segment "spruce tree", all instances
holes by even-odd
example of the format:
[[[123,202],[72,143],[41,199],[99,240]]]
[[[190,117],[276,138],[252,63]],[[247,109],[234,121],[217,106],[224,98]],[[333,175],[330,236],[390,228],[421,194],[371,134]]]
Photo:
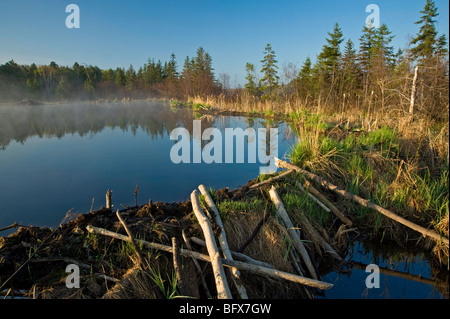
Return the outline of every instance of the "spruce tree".
[[[312,74],[313,72],[312,67],[312,63],[310,57],[307,57],[300,71],[296,80],[297,84],[297,92],[300,97],[306,97],[312,94],[313,87],[312,84]]]
[[[390,44],[395,36],[391,36],[391,32],[386,25],[387,24],[382,24],[376,31],[374,37],[373,52],[375,56],[381,57],[386,66],[393,66],[395,61],[394,48]]]
[[[419,21],[415,22],[415,24],[421,25],[419,32],[416,36],[411,42],[411,51],[413,58],[417,59],[422,62],[426,60],[431,58],[435,52],[437,41],[437,35],[438,33],[435,26],[436,22],[436,18],[439,14],[437,12],[437,8],[433,0],[427,0],[424,9],[419,12],[423,14]]]
[[[278,86],[279,77],[277,74],[277,69],[278,69],[275,51],[272,48],[271,44],[269,42],[265,48],[264,53],[264,57],[261,61],[262,65],[262,69],[261,72],[263,76],[259,83],[262,93],[266,96],[272,96],[275,90]]]
[[[340,68],[342,72],[341,91],[345,87],[346,92],[350,92],[357,88],[360,78],[360,72],[359,67],[357,63],[357,53],[353,43],[350,38],[346,43],[342,56]]]
[[[136,83],[137,77],[136,73],[132,65],[130,65],[125,74],[126,82],[126,87],[131,90],[132,89],[134,88]]]
[[[372,27],[363,26],[362,34],[359,40],[360,42],[358,58],[358,62],[362,71],[365,73],[369,72],[375,53],[374,43],[376,30]]]
[[[257,93],[257,87],[256,80],[255,69],[254,65],[250,63],[246,63],[246,74],[247,72],[246,78],[247,82],[245,85],[245,87],[248,93],[251,95],[255,96]]]
[[[329,81],[333,82],[339,68],[339,63],[341,55],[340,46],[344,39],[342,31],[340,28],[338,23],[336,23],[332,33],[328,32],[329,38],[326,38],[327,44],[324,45],[322,51],[319,55],[317,64],[326,82]]]

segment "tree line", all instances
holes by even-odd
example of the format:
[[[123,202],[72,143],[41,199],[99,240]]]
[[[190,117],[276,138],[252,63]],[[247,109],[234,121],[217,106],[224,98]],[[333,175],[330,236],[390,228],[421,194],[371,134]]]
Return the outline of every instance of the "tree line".
[[[195,57],[186,57],[182,71],[179,73],[175,54],[171,55],[168,61],[150,59],[142,66],[136,69],[131,65],[127,68],[103,69],[90,65],[81,65],[75,61],[72,67],[66,66],[60,66],[53,62],[48,65],[20,65],[12,60],[0,65],[0,100],[14,101],[26,98],[33,98],[51,100],[72,99],[76,98],[87,99],[133,97],[137,98],[170,96],[182,98],[183,96],[213,94],[218,92],[219,86],[214,76],[211,56],[200,46]]]
[[[439,35],[436,26],[438,14],[434,1],[427,0],[416,24],[420,26],[419,32],[410,40],[407,48],[395,50],[391,43],[394,37],[385,23],[379,27],[363,26],[361,35],[357,43],[345,38],[338,22],[328,34],[321,51],[313,62],[308,56],[299,70],[291,63],[279,68],[275,52],[270,43],[265,47],[259,73],[257,66],[250,62],[245,65],[246,82],[243,88],[230,88],[228,74],[219,74],[219,80],[215,77],[211,55],[200,46],[194,57],[186,57],[180,72],[174,53],[168,61],[150,59],[137,70],[133,67],[102,70],[96,66],[75,64],[71,67],[59,66],[53,62],[48,65],[19,65],[13,61],[0,65],[0,95],[3,100],[16,100],[22,98],[64,99],[81,98],[127,97],[138,98],[152,97],[187,98],[194,96],[222,95],[233,99],[247,97],[259,100],[284,101],[296,101],[305,106],[318,105],[335,110],[344,110],[354,107],[371,112],[387,112],[401,108],[411,102],[411,88],[416,66],[418,71],[415,95],[416,110],[430,117],[445,117],[448,110],[449,59],[447,38],[445,34]]]
[[[421,26],[419,31],[404,50],[395,51],[391,43],[394,37],[385,23],[378,28],[363,25],[362,34],[357,45],[349,38],[346,42],[338,22],[334,25],[333,30],[329,32],[325,43],[314,64],[310,57],[307,57],[300,69],[296,70],[295,66],[288,64],[280,71],[277,64],[276,55],[271,45],[267,44],[264,51],[264,57],[261,61],[261,72],[257,74],[255,64],[246,63],[246,81],[245,88],[246,94],[264,99],[300,99],[303,105],[320,105],[337,110],[345,109],[349,107],[365,108],[369,112],[387,111],[412,102],[410,93],[416,66],[418,68],[416,104],[421,112],[430,117],[445,117],[448,112],[448,83],[449,78],[447,38],[445,34],[438,35],[436,24],[438,13],[434,1],[427,0],[424,9],[420,11],[422,17],[415,23]],[[284,77],[284,83],[280,83],[280,74]]]

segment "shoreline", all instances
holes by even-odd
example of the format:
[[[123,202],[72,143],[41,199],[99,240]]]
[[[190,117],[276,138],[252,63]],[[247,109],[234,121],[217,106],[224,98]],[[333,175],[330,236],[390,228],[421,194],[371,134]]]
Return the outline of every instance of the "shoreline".
[[[18,290],[30,289],[25,296],[43,298],[79,298],[90,296],[89,298],[140,298],[136,295],[123,295],[131,288],[122,286],[131,281],[146,282],[145,277],[130,277],[130,271],[138,275],[134,249],[120,241],[108,239],[88,232],[90,225],[125,234],[124,230],[116,218],[113,210],[102,207],[96,211],[79,215],[53,229],[31,226],[23,227],[7,237],[0,237],[0,257],[5,261],[0,265],[2,277],[0,283],[5,283],[5,274],[9,274],[21,264],[27,263],[29,269],[18,273],[14,281]],[[169,245],[171,238],[177,238],[184,248],[182,230],[187,232],[187,237],[203,238],[198,222],[193,215],[191,201],[171,203],[156,202],[122,209],[120,213],[137,239]],[[287,183],[287,177],[276,175],[262,181],[258,178],[249,182],[241,188],[230,190],[226,188],[211,193],[220,211],[227,210],[224,221],[230,243],[237,251],[236,241],[243,242],[245,238],[239,238],[242,231],[249,236],[265,213],[260,211],[248,212],[235,211],[235,207],[241,207],[246,203],[263,207],[258,201],[263,201],[269,186],[276,184],[282,193]],[[304,286],[284,281],[271,283],[273,289],[280,289],[281,296],[261,294],[261,291],[254,291],[262,278],[244,275],[244,283],[252,292],[252,298],[264,299],[309,298],[311,293],[304,290]],[[61,273],[61,267],[69,262],[84,265],[90,265],[91,273],[82,270],[85,286],[74,296],[73,291],[67,288],[63,279],[68,273]],[[314,256],[317,267],[322,271],[343,271],[353,266],[344,264],[320,253],[320,242],[312,241],[308,246]],[[273,256],[274,252],[265,252],[262,257],[258,243],[257,248],[247,249],[249,257],[270,264],[275,264],[276,268],[289,273],[296,273],[292,257],[283,263],[283,258]],[[273,233],[268,237],[257,235],[259,241],[266,244],[271,236],[280,236],[275,248],[279,251],[283,246],[283,233],[280,228],[280,224],[272,217],[263,226],[265,234]],[[170,278],[172,270],[170,255],[162,252],[157,254],[157,267],[151,260],[155,252],[148,252],[140,246],[151,264],[158,269],[166,269],[158,276]],[[356,237],[349,231],[339,246],[336,242],[327,240],[343,255],[350,243],[360,242],[365,230],[356,225],[359,229]],[[112,279],[112,283],[101,289],[87,288],[87,281],[92,280],[98,285],[105,280],[105,276]],[[212,275],[208,270],[205,274],[210,290],[214,291]],[[199,287],[189,292],[202,300],[205,296]],[[101,260],[110,260],[114,255],[117,262],[106,267]],[[195,273],[193,265],[186,266],[191,278]],[[280,285],[289,285],[290,290],[283,293]],[[195,245],[197,251],[206,253],[205,248]],[[240,227],[248,223],[248,228],[244,232]],[[317,230],[323,235],[319,225],[314,223]],[[196,281],[192,286],[201,287],[200,283]],[[286,247],[276,253],[284,254]],[[311,234],[303,232],[303,237]],[[148,295],[143,298],[156,298]],[[104,255],[98,260],[98,254]],[[202,197],[200,202],[205,205]],[[97,273],[92,274],[93,268]],[[142,293],[134,290],[135,294]],[[292,218],[296,217],[289,212]],[[33,277],[34,281],[28,282]]]

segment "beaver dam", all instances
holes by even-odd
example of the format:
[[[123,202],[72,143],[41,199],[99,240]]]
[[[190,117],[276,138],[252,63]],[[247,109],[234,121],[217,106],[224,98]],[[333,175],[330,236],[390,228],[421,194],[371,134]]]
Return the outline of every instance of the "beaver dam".
[[[75,216],[69,212],[59,227],[52,229],[44,227],[20,227],[14,234],[0,238],[0,282],[2,295],[9,298],[84,298],[123,299],[136,298],[167,299],[178,298],[223,299],[286,298],[309,299],[324,296],[335,288],[334,284],[323,279],[322,275],[331,271],[342,274],[350,272],[353,267],[364,269],[367,265],[346,260],[347,249],[356,241],[371,235],[366,225],[359,225],[352,213],[354,205],[362,205],[384,216],[393,232],[409,233],[411,238],[417,238],[414,245],[429,254],[437,249],[448,253],[448,226],[439,233],[406,220],[385,209],[335,186],[322,179],[287,162],[278,160],[277,166],[287,169],[280,174],[250,181],[243,187],[232,190],[226,188],[216,191],[201,185],[190,194],[190,200],[176,203],[153,202],[120,210],[114,208],[111,192],[107,192],[105,207],[89,213]],[[391,270],[391,275],[411,277],[415,280],[431,284],[448,298],[448,272],[442,260],[433,280]],[[311,199],[315,215],[299,209],[298,200]],[[440,264],[435,253],[433,260]]]

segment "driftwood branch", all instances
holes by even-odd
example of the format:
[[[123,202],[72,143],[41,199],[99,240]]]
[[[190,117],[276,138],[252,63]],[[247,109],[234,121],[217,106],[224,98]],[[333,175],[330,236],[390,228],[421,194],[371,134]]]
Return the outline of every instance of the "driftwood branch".
[[[106,195],[106,207],[107,209],[111,209],[112,207],[112,194],[111,190],[108,189]]]
[[[129,241],[132,245],[137,254],[138,258],[141,268],[145,271],[147,271],[147,266],[144,262],[144,260],[140,251],[139,247],[137,247],[134,237],[132,233],[125,222],[122,218],[120,214],[119,210],[117,210],[116,215],[123,226],[125,230],[128,235]],[[152,288],[154,292],[158,299],[164,299],[164,297],[161,291],[151,276],[150,280],[152,284]]]
[[[267,276],[278,279],[282,278],[283,279],[319,289],[326,290],[331,288],[335,285],[332,284],[288,273],[274,269],[271,269],[234,260],[230,260],[222,259],[222,264],[227,267],[235,267],[243,271],[247,271],[264,276]],[[92,233],[97,233],[106,236],[129,242],[130,241],[129,237],[101,228],[89,225],[85,228]],[[174,253],[172,247],[156,243],[153,243],[136,239],[136,241],[143,245],[152,249],[156,249],[170,253]],[[180,253],[185,256],[195,258],[207,262],[211,262],[211,258],[207,255],[190,250],[180,249]]]
[[[273,185],[269,192],[271,199],[274,203],[276,208],[276,212],[284,224],[288,232],[288,233],[292,240],[294,246],[297,250],[302,258],[312,278],[317,279],[318,277],[315,270],[307,251],[302,242],[288,215],[280,198]]]
[[[219,228],[220,232],[218,236],[220,246],[224,255],[225,259],[233,259],[232,255],[230,251],[224,226],[219,212],[215,204],[210,195],[203,184],[198,187],[204,197],[207,204],[213,214],[214,221]],[[235,284],[237,291],[238,289],[239,294],[242,299],[249,299],[245,288],[241,281],[240,276],[240,272],[235,268],[231,268],[232,279]]]
[[[181,261],[180,254],[180,248],[177,240],[176,237],[172,237],[173,257],[173,262],[176,273],[178,287],[182,296],[186,296],[187,295],[186,291],[186,287],[185,287]]]
[[[234,259],[259,266],[271,269],[275,269],[276,268],[272,265],[268,263],[262,261],[256,260],[250,257],[249,256],[239,252],[231,251],[231,253]],[[206,243],[202,240],[196,237],[191,237],[190,239],[196,244],[201,246],[206,247]]]
[[[304,193],[306,193],[308,196],[310,198],[315,202],[324,210],[328,213],[329,213],[332,211],[318,199],[304,188],[303,185],[300,184],[302,183],[296,182],[297,187]]]
[[[247,240],[241,247],[238,251],[240,253],[242,253],[245,249],[253,240],[256,236],[264,224],[270,216],[270,210],[267,210],[267,203],[263,219],[261,220],[255,228],[252,234]]]
[[[340,210],[336,208],[336,206],[332,203],[322,194],[315,188],[313,186],[309,181],[306,181],[304,186],[308,192],[312,193],[314,195],[321,201],[331,209],[331,210],[342,222],[350,227],[353,225],[353,222],[344,215]]]
[[[232,295],[230,289],[226,280],[226,276],[223,267],[219,252],[215,240],[213,231],[208,219],[204,213],[200,205],[198,197],[198,193],[195,189],[191,194],[191,202],[193,209],[195,215],[202,229],[205,239],[208,253],[211,259],[212,266],[217,290],[218,295],[218,299],[232,299]]]
[[[343,262],[344,261],[330,244],[320,235],[302,212],[300,215],[299,222],[302,227],[308,235],[308,238],[322,247],[325,252],[329,254],[339,262]]]
[[[2,228],[0,228],[0,232],[13,228],[15,228],[19,227],[19,224],[16,222],[15,221],[12,225]]]
[[[193,257],[191,257],[192,260],[197,270],[197,272],[201,280],[203,287],[208,298],[208,299],[212,299],[212,295],[210,293],[205,279],[201,268],[197,260]],[[188,250],[192,250],[190,243],[190,241],[185,232],[183,228],[182,232],[182,236]]]
[[[289,175],[296,171],[293,170],[288,170],[290,171],[284,172],[282,173],[273,177],[256,184],[253,185],[248,188],[250,189],[255,189],[262,186],[272,183]]]
[[[434,238],[437,242],[449,245],[449,239],[441,235],[433,230],[427,229],[403,218],[392,212],[368,200],[362,198],[323,179],[317,175],[302,169],[292,164],[276,158],[274,163],[279,167],[284,168],[289,170],[293,169],[300,173],[304,174],[309,179],[314,181],[318,184],[334,192],[347,199],[352,200],[365,207],[370,208],[395,221],[407,227],[420,233],[426,237]]]
[[[145,265],[142,255],[139,248],[137,246],[135,242],[133,234],[132,234],[124,220],[122,218],[120,214],[119,210],[117,210],[116,215],[124,228],[130,239],[130,241],[138,257],[139,263],[141,267],[141,268],[145,270],[147,267],[147,265]]]

